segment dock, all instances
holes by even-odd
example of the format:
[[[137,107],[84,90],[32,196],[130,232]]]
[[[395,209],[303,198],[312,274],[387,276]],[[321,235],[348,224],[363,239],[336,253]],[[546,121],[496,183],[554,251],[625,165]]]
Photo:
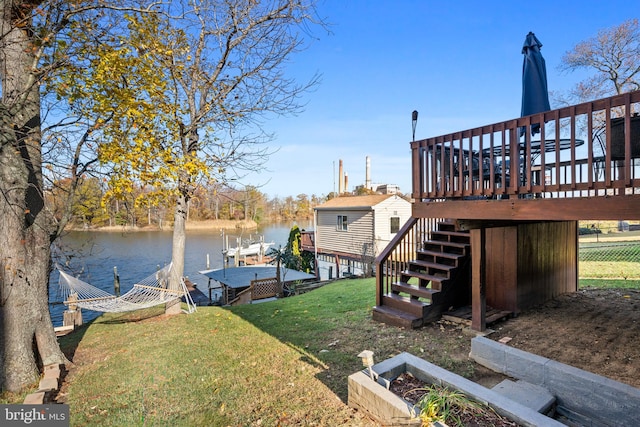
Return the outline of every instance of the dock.
[[[211,304],[211,300],[201,291],[197,287],[197,285],[192,282],[187,278],[184,279],[186,287],[191,297],[196,306],[202,306]]]

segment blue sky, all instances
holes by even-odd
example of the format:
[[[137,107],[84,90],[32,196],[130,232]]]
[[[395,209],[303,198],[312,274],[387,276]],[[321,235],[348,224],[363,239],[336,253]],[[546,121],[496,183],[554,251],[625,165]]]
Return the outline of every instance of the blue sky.
[[[409,143],[411,139],[411,111],[419,110],[416,140],[519,117],[521,97],[522,45],[528,32],[532,30],[543,44],[542,50],[547,66],[549,91],[565,92],[585,77],[585,73],[561,73],[558,68],[562,55],[580,42],[595,36],[599,30],[606,29],[633,18],[640,18],[640,3],[633,1],[546,1],[483,1],[319,0],[319,13],[331,24],[330,31],[315,31],[316,38],[308,49],[292,58],[288,73],[300,81],[307,81],[316,73],[322,74],[319,86],[304,96],[305,108],[299,116],[280,118],[268,122],[266,127],[276,135],[271,146],[279,150],[270,156],[265,170],[246,177],[242,183],[260,186],[261,191],[271,197],[295,196],[302,193],[325,195],[337,188],[338,161],[342,158],[350,189],[365,182],[365,156],[371,157],[371,182],[399,185],[403,194],[411,191],[411,168]]]

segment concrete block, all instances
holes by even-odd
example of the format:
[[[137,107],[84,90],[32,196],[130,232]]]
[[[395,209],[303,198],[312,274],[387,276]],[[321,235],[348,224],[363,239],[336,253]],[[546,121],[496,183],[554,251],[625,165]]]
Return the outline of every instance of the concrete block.
[[[59,383],[57,378],[43,378],[40,380],[38,392],[39,391],[44,391],[42,392],[57,390],[59,386]]]
[[[66,367],[62,364],[50,364],[44,366],[44,370],[45,372],[48,370],[56,370],[61,371]]]
[[[619,426],[640,425],[640,389],[567,365],[558,362],[552,361],[547,364],[545,374],[547,386],[557,397],[558,404],[570,411],[577,413],[594,421],[598,420],[608,425]]]
[[[508,346],[483,337],[474,337],[472,341],[472,350],[469,356],[477,362],[493,370],[530,383],[544,387],[555,397],[558,410],[573,416],[572,420],[582,424],[582,419],[591,419],[595,425],[606,425],[617,426],[640,425],[640,390],[598,375]]]
[[[521,380],[516,382],[506,379],[500,383],[493,387],[492,390],[519,403],[540,413],[545,414],[549,412],[555,402],[555,397],[544,388]]]
[[[497,372],[505,373],[506,369],[505,354],[508,347],[505,345],[483,337],[482,336],[478,336],[471,339],[471,351],[469,356],[478,363]]]
[[[393,380],[401,374],[406,371],[405,359],[402,354],[391,358],[390,358],[373,365],[372,369],[375,373],[379,375],[384,373],[383,377],[388,380]]]
[[[43,404],[44,402],[45,393],[44,391],[40,391],[38,392],[32,393],[26,396],[24,400],[23,404]]]
[[[380,385],[362,372],[358,372],[348,376],[348,405],[353,408],[363,411],[373,418],[382,425],[391,426],[420,426],[420,420],[414,416],[413,406],[385,388]]]
[[[472,396],[479,402],[485,404],[489,403],[484,393],[489,390],[478,384],[456,374],[417,357],[409,354],[409,356],[415,359],[407,362],[407,371],[411,373],[414,377],[418,378],[426,382],[455,390],[459,390],[468,396]]]
[[[517,378],[536,385],[544,385],[544,366],[551,360],[531,353],[529,353],[512,347],[506,346],[505,357],[505,374],[509,376]]]
[[[60,371],[59,367],[56,366],[51,368],[46,368],[45,366],[44,373],[44,378],[52,378],[59,379],[61,375],[61,371]]]
[[[591,379],[584,375],[588,372],[555,361],[551,361],[545,367],[545,386],[556,395],[558,404],[574,411],[579,408],[578,412],[582,412],[591,405],[596,394],[594,389],[596,384]]]

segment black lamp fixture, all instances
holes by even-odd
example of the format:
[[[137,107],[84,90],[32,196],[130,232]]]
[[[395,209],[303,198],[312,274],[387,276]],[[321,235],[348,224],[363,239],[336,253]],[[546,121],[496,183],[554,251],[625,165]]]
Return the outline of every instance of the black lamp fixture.
[[[417,124],[418,116],[418,111],[416,110],[415,109],[412,113],[412,131],[413,141],[415,141],[415,133]]]

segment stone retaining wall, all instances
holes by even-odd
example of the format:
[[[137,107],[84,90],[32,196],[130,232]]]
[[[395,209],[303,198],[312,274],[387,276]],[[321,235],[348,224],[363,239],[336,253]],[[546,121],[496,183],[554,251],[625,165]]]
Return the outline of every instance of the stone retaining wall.
[[[37,391],[26,396],[23,403],[26,404],[38,404],[51,403],[57,394],[62,383],[62,375],[64,371],[64,365],[59,365],[55,364],[45,366],[43,376],[39,382],[39,386]]]
[[[549,359],[523,351],[483,337],[478,336],[472,339],[470,357],[478,363],[503,374],[543,387],[556,397],[557,412],[587,427],[594,426],[640,426],[640,389]]]

